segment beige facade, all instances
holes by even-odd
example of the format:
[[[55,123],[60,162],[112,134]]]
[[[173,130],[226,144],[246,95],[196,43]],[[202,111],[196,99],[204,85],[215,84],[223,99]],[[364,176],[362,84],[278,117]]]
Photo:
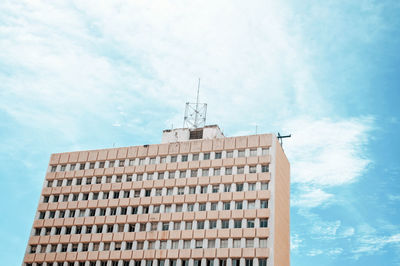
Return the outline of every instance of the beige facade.
[[[268,134],[236,137],[223,137],[170,142],[161,144],[76,152],[52,154],[24,259],[23,265],[42,266],[76,265],[161,266],[232,266],[286,266],[290,265],[290,222],[289,218],[290,182],[290,165],[275,136]]]

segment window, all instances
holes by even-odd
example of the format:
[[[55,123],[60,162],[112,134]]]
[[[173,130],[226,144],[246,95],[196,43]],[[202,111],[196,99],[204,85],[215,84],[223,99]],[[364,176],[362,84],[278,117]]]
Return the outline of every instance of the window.
[[[143,174],[137,174],[136,180],[138,181],[142,181],[143,179]]]
[[[186,222],[185,225],[185,229],[188,230],[192,230],[192,222]]]
[[[268,190],[268,183],[264,182],[262,182],[261,185],[261,190]]]
[[[171,156],[171,162],[177,162],[177,156]]]
[[[55,211],[50,211],[49,216],[50,220],[51,219],[55,218]]]
[[[72,184],[72,179],[67,179],[66,187],[67,186],[71,186]]]
[[[204,221],[197,221],[197,229],[204,229]]]
[[[224,229],[229,228],[229,220],[222,220],[221,223],[221,227]]]
[[[261,200],[260,202],[261,208],[268,208],[268,201],[266,200]]]
[[[250,152],[250,156],[257,156],[257,149],[251,149]]]
[[[89,164],[89,169],[94,169],[95,163],[94,164],[93,162]]]
[[[151,223],[151,227],[150,231],[156,231],[158,226],[158,223],[154,222],[155,223]]]
[[[109,197],[109,192],[103,192],[103,199],[108,199]]]
[[[256,173],[256,166],[249,166],[249,173]]]
[[[261,172],[269,172],[269,165],[262,165],[261,170]]]
[[[196,240],[196,243],[195,248],[203,248],[203,240]]]
[[[192,161],[198,161],[199,159],[199,154],[193,154],[192,159]]]
[[[243,203],[241,200],[240,202],[236,202],[235,204],[235,208],[236,210],[240,210],[243,209]]]
[[[131,191],[124,191],[123,194],[124,199],[125,198],[129,198],[130,192]]]
[[[229,184],[225,184],[224,187],[224,192],[230,192],[231,190],[231,185]]]
[[[135,190],[134,193],[134,197],[140,197],[140,190]]]
[[[246,248],[254,248],[254,239],[246,239]]]
[[[220,248],[227,248],[228,246],[228,240],[226,239],[221,239],[220,242]]]
[[[66,234],[67,235],[71,234],[72,228],[70,227],[66,227],[65,235]]]
[[[180,205],[176,205],[176,209],[175,212],[182,212],[183,206],[181,203]]]
[[[215,168],[214,171],[214,176],[220,175],[220,173],[221,169],[219,168]]]
[[[195,194],[195,192],[196,188],[194,187],[189,187],[189,194]]]
[[[192,212],[194,209],[194,204],[187,204],[187,211],[188,211]]]
[[[37,247],[36,245],[31,245],[30,248],[30,253],[36,253]]]
[[[231,175],[232,173],[232,168],[225,168],[225,175]]]
[[[61,252],[67,252],[67,249],[68,245],[66,244],[62,244],[61,248]]]
[[[191,177],[197,177],[198,173],[198,171],[196,170],[191,170]]]
[[[145,190],[145,197],[149,197],[151,194],[151,190],[149,189],[147,190]]]
[[[242,226],[242,221],[240,220],[234,220],[234,228],[241,228]]]
[[[255,209],[255,201],[248,201],[248,204],[247,209]]]
[[[209,169],[202,169],[202,176],[209,176]]]
[[[72,247],[72,252],[76,252],[78,248],[78,244],[73,244]]]
[[[156,206],[154,206],[153,209],[153,213],[159,213],[160,211],[160,206],[158,205]]]
[[[256,184],[254,183],[249,183],[248,186],[248,191],[252,191],[256,190]]]
[[[254,220],[247,220],[247,228],[254,228]]]
[[[61,165],[60,171],[65,171],[66,167],[66,165]]]
[[[181,161],[184,162],[188,161],[188,155],[182,155],[182,157]]]
[[[213,211],[217,210],[217,203],[213,202],[212,204],[211,202],[211,208],[209,208]]]
[[[237,174],[244,174],[244,167],[238,167],[237,170]]]
[[[269,151],[269,149],[267,148],[263,148],[262,151],[262,155],[268,155]]]
[[[82,183],[82,179],[78,178],[80,179],[76,179],[76,185],[81,185]]]
[[[168,188],[166,192],[167,192],[166,195],[172,195],[173,193],[173,189],[172,188]]]
[[[215,155],[215,159],[221,159],[222,157],[222,153],[220,152],[216,152]]]
[[[227,151],[226,154],[226,158],[232,158],[233,156],[233,151]]]
[[[210,153],[204,153],[203,158],[203,160],[209,160],[210,158]]]
[[[136,207],[132,207],[132,213],[130,214],[137,214],[138,210],[138,208]]]
[[[69,217],[72,218],[70,217],[75,217],[75,210],[70,210]]]
[[[142,214],[148,214],[149,212],[149,206],[143,206],[142,210]]]
[[[166,157],[161,157],[160,159],[160,163],[166,163]]]
[[[104,168],[105,166],[105,162],[100,162],[99,164],[99,168]]]
[[[172,241],[172,243],[171,248],[174,249],[178,249],[178,243],[180,243],[176,240]]]
[[[117,191],[113,191],[113,198],[115,199],[119,198],[119,192]]]
[[[129,224],[129,225],[128,231],[130,232],[134,232],[135,230],[135,224]]]
[[[89,194],[88,193],[84,193],[82,197],[82,200],[88,200],[89,196]]]
[[[240,248],[241,246],[241,240],[239,239],[234,239],[233,242],[233,247],[236,248]]]
[[[180,230],[180,222],[175,222],[174,225],[174,230]]]
[[[215,229],[217,224],[216,221],[209,221],[209,229]]]
[[[212,193],[218,193],[219,189],[219,185],[213,185],[212,188]]]
[[[45,235],[50,235],[51,231],[51,228],[50,227],[46,227],[45,230]]]
[[[126,248],[124,249],[128,250],[132,250],[133,246],[133,242],[126,242]]]
[[[117,176],[116,179],[117,184],[118,183],[122,182],[122,176]]]
[[[260,227],[263,228],[268,227],[268,219],[261,219],[260,222]]]
[[[126,215],[127,213],[127,207],[121,207],[121,215]]]
[[[213,239],[209,239],[208,242],[208,248],[215,248],[215,240]]]
[[[48,203],[49,201],[49,196],[44,196],[43,201],[44,203]]]
[[[162,226],[162,230],[165,231],[169,230],[169,223],[163,223]]]
[[[92,226],[86,226],[86,230],[85,233],[88,234],[92,233]]]
[[[61,233],[61,227],[57,227],[55,231],[55,235],[60,235]]]
[[[107,209],[104,208],[100,209],[100,211],[99,215],[101,216],[105,216],[106,210]]]
[[[167,247],[167,241],[160,241],[160,249],[166,249]]]
[[[154,173],[148,173],[147,176],[147,180],[153,180],[154,176]]]
[[[181,171],[179,176],[181,177],[179,178],[185,178],[186,176],[186,171]]]
[[[267,246],[267,240],[269,239],[265,238],[263,239],[259,239],[259,247],[262,248],[266,248]]]
[[[86,252],[87,251],[88,251],[89,244],[85,243],[82,245],[82,251]]]
[[[204,194],[207,193],[207,186],[201,186],[200,189],[200,194]]]
[[[191,247],[191,240],[184,240],[184,244],[183,248],[186,249],[190,249]]]
[[[75,234],[81,234],[82,230],[82,226],[76,226]]]
[[[253,259],[246,259],[245,262],[245,266],[253,266]]]
[[[230,210],[230,202],[224,202],[223,205],[223,210]]]
[[[149,241],[148,244],[148,249],[155,249],[155,241]]]
[[[133,179],[133,175],[127,175],[126,180],[126,182],[131,182]]]
[[[164,173],[158,173],[158,175],[157,179],[160,180],[164,179]]]
[[[238,153],[238,157],[245,157],[245,150],[239,150]]]
[[[242,191],[243,191],[243,184],[236,184],[236,191],[239,191],[237,192]]]
[[[116,242],[114,248],[114,250],[121,250],[121,242]]]
[[[85,163],[80,163],[80,167],[79,168],[80,170],[84,170],[85,168]]]
[[[139,250],[143,250],[144,242],[140,242],[142,241],[138,242],[137,243],[136,249]]]
[[[141,225],[140,223],[139,230],[141,232],[146,232],[146,225],[147,224],[143,223]]]
[[[50,171],[52,172],[56,172],[56,166],[52,166]]]
[[[48,181],[47,186],[48,187],[52,187],[53,185],[53,181]]]

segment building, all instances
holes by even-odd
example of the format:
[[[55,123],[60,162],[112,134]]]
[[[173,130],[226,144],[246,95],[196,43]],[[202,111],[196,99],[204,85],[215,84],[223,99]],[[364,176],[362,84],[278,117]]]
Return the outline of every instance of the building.
[[[265,134],[234,137],[225,137],[217,126],[206,126],[193,130],[187,128],[164,130],[161,144],[52,154],[46,175],[36,215],[23,262],[24,266],[110,265],[151,266],[240,266],[290,266],[290,226],[289,216],[290,182],[289,163],[275,135]]]

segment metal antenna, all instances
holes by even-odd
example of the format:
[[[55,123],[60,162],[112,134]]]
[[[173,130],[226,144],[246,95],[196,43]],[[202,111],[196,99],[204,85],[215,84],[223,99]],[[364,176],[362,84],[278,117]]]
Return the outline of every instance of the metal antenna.
[[[207,109],[207,104],[205,103],[200,103],[199,101],[200,79],[199,77],[198,84],[196,100],[196,103],[191,103],[187,102],[186,104],[184,120],[183,127],[185,128],[189,128],[194,129],[205,126]]]
[[[290,138],[291,136],[291,134],[283,136],[279,134],[281,133],[278,132],[278,137],[277,137],[279,141],[282,148],[283,148],[283,140],[281,139],[286,138]]]

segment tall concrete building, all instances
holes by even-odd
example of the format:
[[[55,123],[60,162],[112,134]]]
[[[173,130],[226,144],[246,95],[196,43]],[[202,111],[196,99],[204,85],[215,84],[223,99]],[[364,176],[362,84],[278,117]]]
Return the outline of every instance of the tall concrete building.
[[[217,126],[205,126],[192,130],[188,128],[165,130],[160,144],[52,154],[50,160],[26,252],[23,262],[23,266],[90,266],[127,266],[290,266],[290,229],[289,225],[290,173],[289,163],[275,135],[264,134],[234,137],[225,137]]]

